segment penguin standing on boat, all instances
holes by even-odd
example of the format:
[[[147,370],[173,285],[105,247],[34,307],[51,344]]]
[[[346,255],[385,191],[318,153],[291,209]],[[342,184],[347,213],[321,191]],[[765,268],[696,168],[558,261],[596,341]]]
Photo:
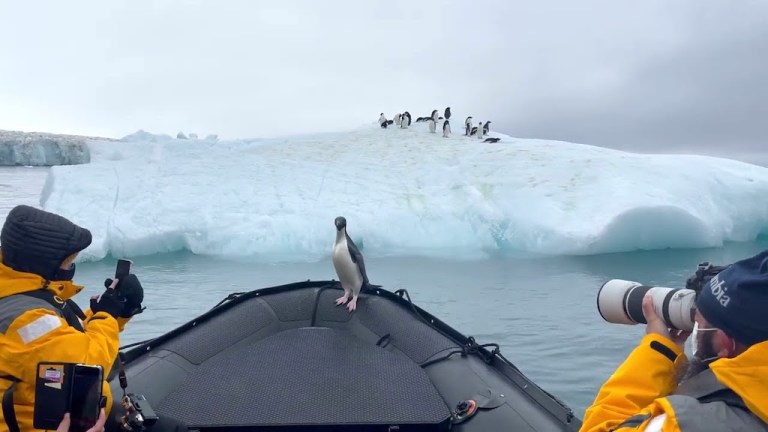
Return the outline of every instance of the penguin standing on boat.
[[[443,127],[443,137],[447,138],[448,137],[449,137],[451,131],[450,127],[449,120],[446,119],[444,122]]]
[[[363,256],[353,241],[346,232],[346,219],[340,215],[334,221],[337,231],[335,243],[332,250],[332,261],[341,285],[344,291],[343,296],[336,299],[336,305],[346,304],[348,300],[347,309],[351,312],[356,310],[356,305],[359,294],[363,289],[370,288],[379,287],[379,285],[370,285],[365,268],[364,260]]]

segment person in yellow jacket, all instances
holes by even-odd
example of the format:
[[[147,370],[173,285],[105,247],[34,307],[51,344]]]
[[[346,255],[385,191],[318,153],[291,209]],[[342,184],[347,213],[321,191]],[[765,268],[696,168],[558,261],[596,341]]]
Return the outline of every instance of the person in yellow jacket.
[[[119,281],[108,280],[103,294],[90,300],[90,309],[84,312],[70,299],[84,288],[73,283],[75,256],[91,244],[92,237],[89,231],[58,215],[28,206],[21,205],[14,208],[8,215],[0,233],[0,394],[2,398],[2,410],[0,418],[0,430],[13,432],[33,430],[33,414],[37,363],[43,361],[50,361],[99,365],[103,367],[106,375],[111,369],[119,351],[119,333],[130,318],[142,310],[143,289],[135,275],[131,274]],[[105,379],[103,392],[107,399],[106,408],[108,414],[113,402],[110,389]]]
[[[697,296],[694,330],[690,332],[693,357],[688,360],[682,349],[689,333],[669,330],[654,310],[652,298],[647,295],[643,302],[643,312],[647,320],[646,334],[640,343],[601,388],[592,405],[586,411],[580,431],[705,432],[768,431],[768,250],[754,256],[731,264],[705,284]]]

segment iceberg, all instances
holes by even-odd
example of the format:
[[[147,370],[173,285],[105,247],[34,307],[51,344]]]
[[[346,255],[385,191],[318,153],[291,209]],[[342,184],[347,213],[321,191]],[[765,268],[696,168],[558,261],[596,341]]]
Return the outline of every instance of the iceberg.
[[[95,239],[80,259],[98,260],[108,256],[137,256],[184,250],[197,254],[265,261],[312,261],[327,258],[335,237],[334,217],[346,216],[351,237],[371,256],[416,255],[471,259],[506,253],[579,255],[670,248],[697,248],[717,246],[729,241],[750,241],[768,232],[768,168],[711,156],[637,154],[576,143],[516,138],[491,132],[501,140],[495,144],[456,134],[449,138],[429,133],[426,124],[417,123],[406,129],[365,126],[346,132],[250,140],[187,140],[140,131],[117,142],[90,141],[91,164],[52,167],[41,195],[41,206],[87,226]]]
[[[0,166],[44,166],[63,165],[86,164],[90,162],[90,153],[87,143],[88,137],[42,133],[27,133],[15,131],[8,131],[0,130]]]

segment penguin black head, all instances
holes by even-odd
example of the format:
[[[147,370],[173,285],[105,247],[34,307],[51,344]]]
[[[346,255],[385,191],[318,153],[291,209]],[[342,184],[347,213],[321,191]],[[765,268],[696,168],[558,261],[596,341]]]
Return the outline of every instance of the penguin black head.
[[[345,228],[346,228],[346,220],[344,217],[340,216],[336,218],[334,223],[337,229],[337,231],[339,231]]]

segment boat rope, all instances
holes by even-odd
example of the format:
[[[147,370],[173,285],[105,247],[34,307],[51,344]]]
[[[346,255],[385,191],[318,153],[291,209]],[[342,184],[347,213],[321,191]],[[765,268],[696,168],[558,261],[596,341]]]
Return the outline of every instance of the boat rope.
[[[227,302],[235,299],[247,293],[243,292],[234,292],[236,293],[231,293],[226,297],[210,309],[211,310],[215,309],[223,304]]]
[[[467,343],[461,346],[461,349],[457,349],[449,352],[442,356],[431,360],[425,361],[419,365],[423,368],[447,359],[456,354],[461,354],[462,358],[470,354],[479,355],[485,363],[490,364],[492,363],[495,356],[498,356],[502,358],[514,368],[518,369],[501,355],[499,345],[495,343],[477,344],[474,337],[470,336]],[[494,349],[490,351],[484,351],[480,349],[489,347],[494,347]]]

